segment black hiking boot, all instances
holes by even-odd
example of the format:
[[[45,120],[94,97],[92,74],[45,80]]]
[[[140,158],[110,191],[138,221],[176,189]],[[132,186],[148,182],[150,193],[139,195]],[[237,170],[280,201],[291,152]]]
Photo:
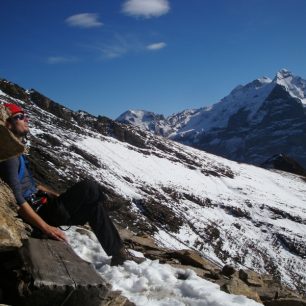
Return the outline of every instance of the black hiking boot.
[[[110,265],[112,266],[116,266],[121,265],[126,261],[128,260],[136,262],[138,264],[139,264],[145,261],[146,259],[147,258],[137,257],[131,254],[123,247],[122,247],[117,254],[112,256],[111,262]]]

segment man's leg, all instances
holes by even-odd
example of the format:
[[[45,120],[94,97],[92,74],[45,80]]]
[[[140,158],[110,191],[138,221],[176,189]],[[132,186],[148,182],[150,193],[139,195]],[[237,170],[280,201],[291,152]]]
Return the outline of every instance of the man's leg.
[[[70,188],[64,193],[52,201],[40,210],[39,213],[46,221],[55,226],[64,225],[82,225],[88,222],[92,228],[103,248],[109,256],[116,255],[123,246],[121,239],[117,230],[109,217],[107,212],[103,206],[103,200],[106,196],[102,194],[97,182],[86,180],[76,184]]]

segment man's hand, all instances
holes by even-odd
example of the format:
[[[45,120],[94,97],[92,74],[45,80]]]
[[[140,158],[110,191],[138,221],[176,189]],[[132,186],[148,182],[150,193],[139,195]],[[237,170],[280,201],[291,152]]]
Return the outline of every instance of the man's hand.
[[[67,238],[65,234],[59,229],[55,227],[51,226],[47,224],[46,223],[46,227],[42,228],[42,231],[51,238],[52,238],[56,240],[62,241],[66,241],[67,243]]]
[[[55,227],[51,226],[44,221],[31,207],[27,202],[24,202],[20,207],[18,211],[19,215],[26,221],[32,225],[35,226],[40,229],[43,233],[56,240],[64,241],[68,241],[66,236],[62,231]]]

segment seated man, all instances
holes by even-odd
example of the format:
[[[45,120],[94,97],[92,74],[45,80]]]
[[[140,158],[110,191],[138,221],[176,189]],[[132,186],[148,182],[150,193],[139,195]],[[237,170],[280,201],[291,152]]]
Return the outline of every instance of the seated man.
[[[144,261],[140,258],[134,257],[127,252],[124,247],[118,232],[111,220],[104,205],[105,195],[101,186],[94,181],[87,180],[77,183],[61,195],[51,191],[44,187],[36,184],[27,166],[27,162],[23,154],[18,157],[14,157],[4,161],[0,162],[0,176],[11,188],[15,196],[19,209],[19,215],[27,222],[51,238],[64,241],[66,240],[65,234],[57,227],[61,225],[82,225],[89,221],[90,225],[107,255],[112,256],[111,265],[118,265],[129,259],[138,262]],[[6,126],[20,141],[29,132],[28,117],[24,112],[22,108],[14,104],[10,104],[6,103],[5,106],[10,114],[10,116],[6,121]]]

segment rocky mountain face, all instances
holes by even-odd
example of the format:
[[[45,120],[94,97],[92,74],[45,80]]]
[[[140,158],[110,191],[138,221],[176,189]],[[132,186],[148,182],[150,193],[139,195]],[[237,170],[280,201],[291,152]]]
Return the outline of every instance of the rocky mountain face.
[[[305,295],[306,272],[305,268],[306,214],[306,185],[303,177],[287,173],[271,171],[230,161],[152,134],[131,125],[127,126],[104,117],[96,117],[83,111],[74,112],[55,102],[34,90],[27,91],[3,79],[0,83],[0,100],[17,103],[23,107],[30,116],[31,130],[28,141],[33,172],[37,180],[59,191],[63,191],[77,181],[84,178],[95,179],[103,185],[109,201],[122,201],[123,209],[111,215],[118,225],[140,235],[150,236],[161,247],[173,250],[189,249],[197,252],[221,270],[224,265],[231,265],[238,269],[249,269],[262,273],[269,273],[277,281]],[[297,98],[290,97],[290,104],[294,99],[297,109],[301,106]],[[276,109],[277,100],[269,93],[270,101],[274,101]],[[247,118],[243,111],[240,118]],[[258,119],[259,113],[255,111],[254,116]],[[285,89],[277,86],[282,93]],[[154,259],[154,251],[149,256]],[[263,105],[257,107],[265,110]],[[190,111],[194,116],[197,112]],[[296,111],[295,118],[299,118]],[[221,133],[221,128],[216,132]]]
[[[284,171],[296,174],[302,176],[306,177],[306,171],[301,165],[291,158],[287,156],[282,154],[278,154],[273,156],[262,164],[265,168],[271,169],[275,169]]]
[[[131,110],[121,115],[117,121],[136,125],[146,130],[196,148],[237,161],[250,163],[259,165],[276,154],[285,154],[297,161],[305,168],[306,164],[305,150],[306,146],[306,81],[283,69],[271,80],[265,77],[256,80],[244,86],[237,86],[230,94],[214,105],[199,109],[187,110],[164,119],[155,120],[161,116],[146,116],[144,110],[139,117],[139,111]]]
[[[159,115],[152,112],[137,110],[131,111],[133,110],[129,110],[117,117],[117,121],[126,124],[132,124],[132,125],[141,127],[143,130],[150,131],[157,135],[166,136],[170,135],[169,134],[172,130],[168,123],[166,119],[163,115]]]

